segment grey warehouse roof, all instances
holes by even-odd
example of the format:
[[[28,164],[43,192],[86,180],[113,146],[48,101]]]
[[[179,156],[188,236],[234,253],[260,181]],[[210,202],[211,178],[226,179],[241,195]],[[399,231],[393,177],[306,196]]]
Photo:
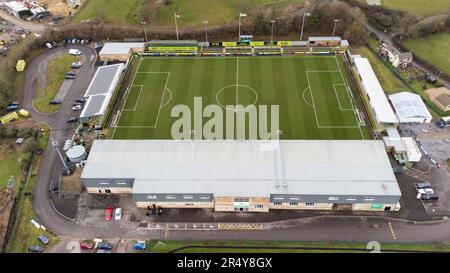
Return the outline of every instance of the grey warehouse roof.
[[[99,55],[110,54],[115,54],[119,55],[128,54],[131,48],[143,48],[145,43],[141,42],[142,43],[121,42],[123,43],[117,42],[119,43],[105,43],[103,47],[99,53]]]
[[[362,140],[285,140],[277,141],[243,140],[188,141],[167,140],[95,140],[82,174],[81,179],[135,178],[132,193],[212,193],[218,196],[234,196],[267,197],[271,194],[335,195],[400,196],[401,194],[382,141]]]
[[[96,72],[84,96],[87,100],[86,106],[85,106],[80,115],[81,120],[82,119],[104,115],[110,100],[115,89],[119,81],[121,73],[125,65],[121,63],[117,64],[99,67]]]

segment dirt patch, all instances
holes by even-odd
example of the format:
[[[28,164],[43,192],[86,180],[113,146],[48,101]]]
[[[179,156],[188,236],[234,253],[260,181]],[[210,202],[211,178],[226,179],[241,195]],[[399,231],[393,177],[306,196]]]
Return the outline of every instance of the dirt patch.
[[[66,193],[80,194],[83,188],[82,184],[80,180],[82,169],[80,168],[76,168],[74,172],[71,176],[62,176],[61,181],[61,192]]]
[[[71,5],[68,5],[66,1],[56,0],[40,0],[39,2],[46,5],[48,11],[55,15],[66,16],[70,15],[71,14],[73,15],[79,8],[78,9],[74,9]],[[86,1],[84,0],[80,0],[80,4],[84,4],[82,3]]]
[[[7,232],[11,214],[11,211],[13,207],[14,201],[14,190],[13,190],[4,189],[0,191],[0,250],[4,249],[3,248],[3,244],[4,244]]]

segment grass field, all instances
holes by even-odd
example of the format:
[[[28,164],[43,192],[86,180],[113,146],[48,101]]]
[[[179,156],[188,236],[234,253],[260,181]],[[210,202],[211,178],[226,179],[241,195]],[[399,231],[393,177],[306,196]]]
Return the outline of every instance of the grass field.
[[[70,69],[72,63],[78,60],[78,57],[69,55],[64,55],[55,58],[48,63],[47,68],[47,73],[45,85],[45,90],[39,90],[40,94],[35,98],[34,105],[37,110],[41,112],[48,113],[56,112],[60,105],[50,105],[49,102],[50,100],[54,99],[60,88],[65,79],[65,75]]]
[[[232,111],[230,105],[240,104],[244,106],[253,105],[279,105],[279,122],[282,139],[369,139],[368,129],[360,123],[355,111],[354,95],[348,86],[347,74],[341,68],[339,56],[302,56],[297,57],[173,57],[137,59],[135,63],[138,67],[124,100],[123,109],[113,129],[112,137],[116,139],[171,139],[171,126],[178,118],[171,118],[171,107],[180,104],[187,105],[193,113],[194,97],[202,97],[204,107],[210,104],[222,106],[223,112]],[[210,119],[203,118],[203,125]]]
[[[199,247],[188,248],[175,251],[177,253],[222,253],[226,252],[237,253],[244,253],[248,252],[255,253],[288,253],[319,252],[323,253],[332,252],[362,252],[367,253],[367,250],[356,251],[354,250],[345,250],[346,248],[351,249],[351,248],[366,249],[366,243],[354,242],[311,242],[289,241],[235,241],[231,240],[227,241],[162,241],[152,240],[148,242],[148,252],[157,253],[166,253],[187,246],[197,246]],[[426,251],[450,251],[450,246],[447,244],[387,244],[381,243],[381,252],[389,252],[390,249],[403,250]],[[289,247],[318,248],[341,248],[344,250],[318,250],[298,249],[285,249]],[[223,248],[208,248],[212,246],[223,246]],[[286,248],[284,249],[274,249],[275,247]],[[245,246],[250,248],[238,248],[241,246]],[[224,248],[226,247],[237,247],[235,248]],[[207,248],[202,248],[206,246]]]
[[[179,27],[184,27],[198,25],[202,25],[203,21],[207,20],[210,25],[220,24],[231,21],[236,20],[240,11],[246,12],[255,7],[265,5],[269,5],[274,8],[282,7],[290,3],[301,3],[305,0],[202,0],[172,0],[169,5],[161,4],[155,14],[153,19],[149,23],[153,25],[166,26],[173,26],[174,22],[174,13],[178,12],[182,16],[179,20]],[[96,20],[106,22],[126,24],[136,24],[142,21],[141,14],[141,10],[145,2],[141,0],[87,0],[80,10],[73,18],[73,22],[80,22],[84,20]]]
[[[131,24],[135,24],[141,21],[140,15],[140,11],[143,0],[125,0],[127,1],[119,0],[86,0],[86,2],[76,14],[73,19],[74,22],[78,23],[85,20],[93,20],[112,23]]]
[[[416,39],[409,39],[402,42],[417,55],[426,60],[448,74],[450,74],[450,59],[448,56],[448,52],[450,52],[450,35],[450,32],[441,33]]]
[[[441,13],[450,10],[450,1],[446,0],[431,0],[433,1],[425,0],[380,0],[383,6],[391,9],[409,12],[421,16],[429,16]],[[360,2],[367,3],[367,0],[359,0]]]
[[[293,2],[300,3],[304,2],[304,0],[229,0],[225,1],[221,0],[192,0],[188,1],[182,0],[172,0],[172,4],[165,6],[161,6],[157,12],[154,20],[157,25],[173,25],[174,21],[173,15],[177,12],[181,15],[179,22],[180,26],[186,26],[201,25],[204,20],[207,20],[210,25],[215,25],[237,20],[240,11],[247,12],[253,7],[265,5],[270,5],[275,8],[277,7],[281,7]]]
[[[5,140],[5,143],[0,144],[0,190],[7,186],[8,179],[12,176],[16,177],[15,178],[16,186],[20,181],[21,177],[20,152],[14,148],[11,149],[10,148],[6,141],[11,142],[11,145],[15,146],[14,141],[10,140]]]

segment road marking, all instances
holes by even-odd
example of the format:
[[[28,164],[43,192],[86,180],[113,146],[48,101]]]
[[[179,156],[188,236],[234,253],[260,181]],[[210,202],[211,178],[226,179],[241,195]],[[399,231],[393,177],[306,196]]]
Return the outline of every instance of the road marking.
[[[166,239],[168,235],[169,225],[167,222],[164,236]]]
[[[393,228],[391,223],[390,222],[388,223],[393,239],[396,240],[397,240],[396,234]]]

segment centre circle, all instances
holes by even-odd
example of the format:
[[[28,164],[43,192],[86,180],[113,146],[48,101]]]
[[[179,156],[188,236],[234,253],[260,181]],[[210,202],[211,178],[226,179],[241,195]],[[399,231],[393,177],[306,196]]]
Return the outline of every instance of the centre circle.
[[[232,85],[226,86],[219,90],[216,95],[216,100],[219,105],[226,110],[235,111],[235,105],[242,105],[245,109],[251,105],[255,105],[258,99],[258,95],[256,91],[252,88],[246,85]]]

